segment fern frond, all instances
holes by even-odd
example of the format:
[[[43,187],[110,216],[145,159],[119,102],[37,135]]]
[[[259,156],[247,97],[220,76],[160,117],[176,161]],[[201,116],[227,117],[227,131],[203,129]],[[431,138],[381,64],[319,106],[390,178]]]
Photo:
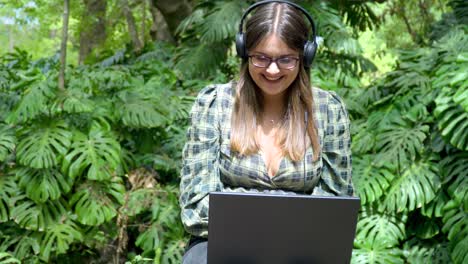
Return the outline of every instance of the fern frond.
[[[50,168],[58,164],[63,154],[65,154],[70,146],[72,133],[68,131],[67,125],[63,122],[48,121],[44,124],[40,124],[36,126],[33,126],[25,130],[25,136],[19,139],[19,142],[17,148],[17,158],[20,164],[38,169],[45,168]]]

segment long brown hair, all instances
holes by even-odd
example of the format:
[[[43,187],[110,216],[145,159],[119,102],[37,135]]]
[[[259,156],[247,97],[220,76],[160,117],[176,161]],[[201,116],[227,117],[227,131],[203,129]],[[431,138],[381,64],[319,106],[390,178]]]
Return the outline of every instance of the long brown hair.
[[[298,75],[288,89],[286,97],[286,110],[285,117],[279,129],[278,138],[284,156],[296,161],[303,159],[306,148],[310,141],[314,155],[314,161],[318,159],[320,149],[313,105],[313,97],[310,79],[310,68],[305,68],[301,60],[299,64],[300,69]],[[299,10],[287,4],[274,2],[260,6],[247,22],[245,31],[247,52],[257,46],[263,38],[270,34],[275,34],[292,49],[297,50],[302,58],[304,44],[308,39],[309,30]],[[236,86],[236,92],[231,124],[231,149],[241,155],[248,155],[258,152],[259,148],[256,136],[257,125],[262,118],[263,106],[262,93],[251,77],[248,70],[248,59],[244,59],[241,65],[239,80]],[[308,141],[305,131],[305,119],[307,115],[307,127]]]

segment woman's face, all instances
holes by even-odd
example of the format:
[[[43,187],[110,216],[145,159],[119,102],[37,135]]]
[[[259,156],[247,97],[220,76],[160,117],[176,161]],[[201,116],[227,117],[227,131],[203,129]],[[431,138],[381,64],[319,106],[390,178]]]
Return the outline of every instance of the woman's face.
[[[270,65],[264,68],[258,67],[253,64],[253,59],[255,58],[249,57],[249,73],[254,81],[261,90],[265,97],[270,97],[283,96],[287,89],[296,78],[299,71],[300,63],[298,60],[295,67],[291,69],[282,69],[278,67],[278,62],[271,62]],[[287,44],[274,34],[270,34],[265,37],[258,45],[249,52],[249,56],[255,56],[260,55],[260,60],[264,60],[270,58],[274,59],[287,57],[286,62],[288,58],[299,58],[299,53],[296,51],[288,47]],[[281,63],[284,65],[284,59]]]

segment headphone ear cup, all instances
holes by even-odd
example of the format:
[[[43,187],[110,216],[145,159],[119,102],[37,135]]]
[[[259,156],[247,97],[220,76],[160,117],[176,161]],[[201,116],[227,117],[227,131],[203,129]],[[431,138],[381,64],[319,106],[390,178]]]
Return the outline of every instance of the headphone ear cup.
[[[236,46],[237,56],[243,59],[246,59],[247,55],[245,44],[245,37],[243,33],[237,33],[236,36]]]
[[[304,46],[304,50],[303,61],[305,67],[310,67],[314,59],[316,53],[317,47],[317,45],[315,41],[312,42],[308,40]]]

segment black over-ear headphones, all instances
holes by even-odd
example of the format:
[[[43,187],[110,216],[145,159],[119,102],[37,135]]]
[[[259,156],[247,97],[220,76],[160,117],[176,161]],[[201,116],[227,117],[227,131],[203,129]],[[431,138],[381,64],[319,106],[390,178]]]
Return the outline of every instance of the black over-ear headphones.
[[[248,59],[248,56],[246,48],[245,35],[243,32],[243,22],[246,17],[252,10],[261,5],[267,4],[272,2],[285,3],[290,5],[300,10],[306,16],[310,23],[312,28],[312,33],[311,40],[309,40],[304,44],[303,57],[303,63],[305,67],[310,67],[315,55],[317,49],[316,36],[316,30],[314,22],[311,16],[305,9],[298,5],[294,3],[288,1],[274,0],[267,0],[258,2],[250,6],[244,13],[241,19],[239,26],[239,31],[236,35],[236,46],[237,54],[240,58],[244,59]]]

